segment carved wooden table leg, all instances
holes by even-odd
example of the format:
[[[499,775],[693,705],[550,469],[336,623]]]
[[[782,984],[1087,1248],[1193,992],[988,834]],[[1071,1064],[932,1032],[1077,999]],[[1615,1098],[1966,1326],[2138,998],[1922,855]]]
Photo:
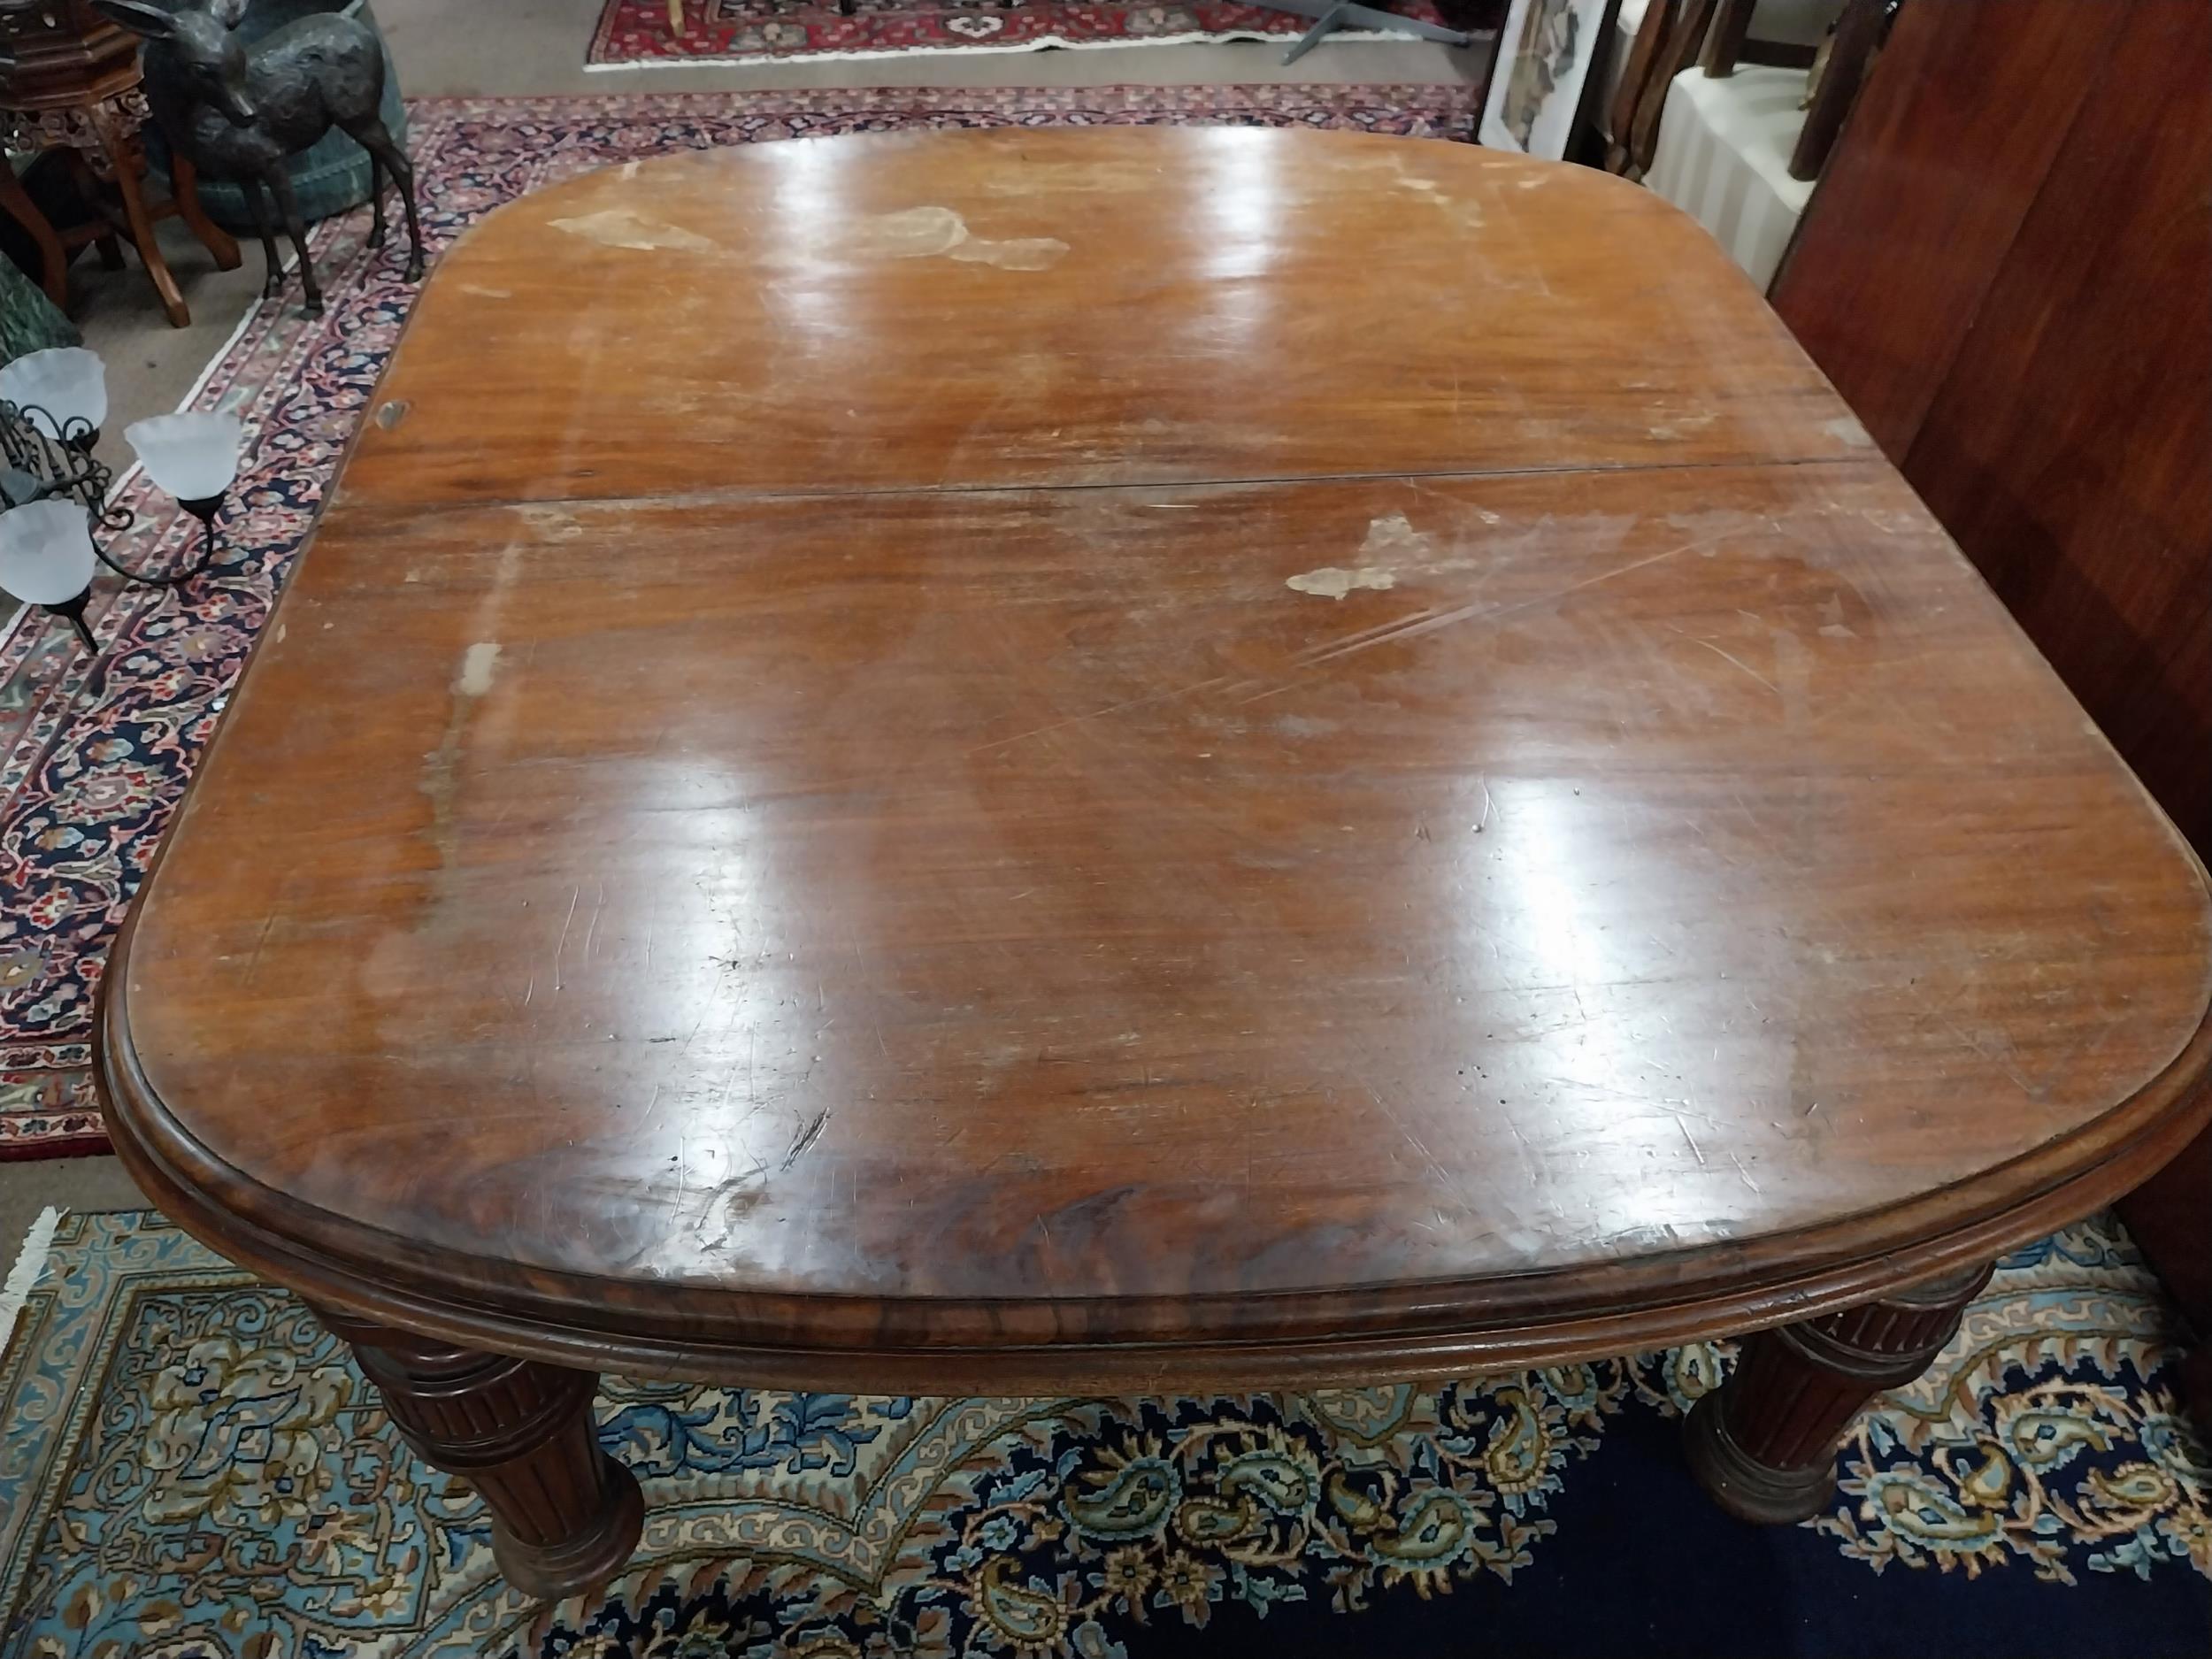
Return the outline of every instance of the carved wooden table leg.
[[[42,267],[41,282],[46,295],[58,309],[65,309],[68,298],[66,274],[68,254],[56,231],[35,204],[12,166],[0,160],[0,208],[29,234],[40,256]]]
[[[1743,1520],[1763,1524],[1792,1523],[1821,1513],[1833,1496],[1837,1444],[1846,1428],[1875,1394],[1919,1376],[1956,1330],[1962,1312],[1990,1277],[1985,1264],[1856,1307],[1757,1334],[1747,1340],[1736,1371],[1720,1389],[1699,1401],[1686,1422],[1686,1454],[1693,1473],[1717,1503]]]
[[[494,1555],[508,1583],[531,1594],[555,1600],[604,1581],[626,1563],[641,1533],[644,1502],[634,1475],[599,1447],[590,1407],[596,1379],[588,1373],[452,1347],[319,1309],[325,1325],[351,1343],[362,1370],[380,1391],[389,1414],[409,1444],[433,1467],[465,1478],[482,1494],[492,1513]]]

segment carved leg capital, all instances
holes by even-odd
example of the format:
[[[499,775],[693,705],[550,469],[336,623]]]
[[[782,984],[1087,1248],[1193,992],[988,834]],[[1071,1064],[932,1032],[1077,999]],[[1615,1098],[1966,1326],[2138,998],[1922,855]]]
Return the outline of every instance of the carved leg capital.
[[[1740,1518],[1762,1525],[1795,1522],[1823,1512],[1834,1494],[1836,1448],[1844,1431],[1874,1394],[1916,1378],[1950,1340],[1964,1309],[1987,1281],[1991,1269],[1987,1264],[1892,1294],[1876,1302],[1759,1333],[1747,1340],[1735,1371],[1722,1387],[1696,1402],[1685,1425],[1687,1458],[1694,1476],[1720,1506]]]
[[[493,1516],[493,1552],[504,1577],[518,1589],[549,1601],[606,1581],[627,1562],[641,1533],[644,1502],[634,1475],[599,1447],[591,1409],[596,1378],[588,1373],[453,1347],[320,1309],[323,1322],[351,1344],[361,1369],[382,1394],[388,1413],[410,1446],[433,1467],[465,1478],[481,1494]]]

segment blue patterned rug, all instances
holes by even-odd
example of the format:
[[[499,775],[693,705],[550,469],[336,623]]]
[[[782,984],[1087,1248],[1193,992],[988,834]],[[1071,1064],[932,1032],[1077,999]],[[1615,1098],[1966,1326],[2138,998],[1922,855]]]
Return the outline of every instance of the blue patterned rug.
[[[493,1571],[485,1513],[468,1489],[417,1463],[341,1347],[304,1309],[146,1213],[65,1217],[0,1363],[0,1655],[6,1659],[951,1659],[956,1654],[1148,1659],[1160,1655],[2194,1655],[2212,1647],[2212,1471],[2161,1377],[2164,1312],[2154,1283],[2115,1223],[2078,1226],[2007,1260],[1928,1379],[1888,1397],[1845,1447],[1834,1512],[1795,1529],[1755,1529],[1726,1519],[1692,1486],[1675,1452],[1676,1418],[1726,1367],[1721,1347],[1440,1386],[1137,1401],[880,1398],[608,1382],[599,1402],[604,1442],[641,1476],[651,1508],[640,1555],[602,1597],[538,1608],[507,1593]]]

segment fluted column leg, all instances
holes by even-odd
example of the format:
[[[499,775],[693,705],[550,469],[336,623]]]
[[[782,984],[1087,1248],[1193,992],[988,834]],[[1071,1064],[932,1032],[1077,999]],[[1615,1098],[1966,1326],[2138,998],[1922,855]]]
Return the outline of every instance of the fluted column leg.
[[[1985,1264],[1855,1307],[1749,1338],[1735,1371],[1720,1389],[1699,1401],[1686,1422],[1686,1452],[1694,1475],[1722,1508],[1747,1521],[1773,1525],[1803,1520],[1824,1510],[1835,1492],[1835,1456],[1841,1435],[1873,1395],[1917,1377],[1949,1341],[1963,1310],[1990,1278]]]
[[[644,1502],[634,1475],[599,1447],[591,1410],[596,1379],[593,1374],[462,1348],[323,1310],[325,1324],[351,1344],[362,1371],[381,1393],[388,1413],[408,1443],[433,1467],[464,1478],[480,1493],[492,1514],[494,1555],[507,1581],[527,1594],[554,1600],[607,1580],[627,1562],[641,1533]]]

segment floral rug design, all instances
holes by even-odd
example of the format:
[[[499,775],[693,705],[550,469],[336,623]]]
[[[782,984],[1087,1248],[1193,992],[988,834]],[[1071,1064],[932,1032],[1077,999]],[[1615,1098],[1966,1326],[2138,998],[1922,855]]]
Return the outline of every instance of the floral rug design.
[[[35,612],[0,643],[0,1158],[63,1156],[105,1149],[88,1070],[92,1006],[105,956],[262,620],[268,612],[413,300],[399,248],[365,249],[366,209],[316,227],[313,253],[331,300],[326,318],[304,318],[293,296],[260,307],[211,370],[195,405],[238,412],[250,430],[247,465],[222,526],[227,548],[214,573],[181,593],[96,584],[92,620],[103,650],[84,657],[60,618]],[[489,210],[563,176],[663,151],[910,127],[1208,123],[1338,127],[1391,134],[1468,138],[1474,115],[1465,87],[1283,86],[1241,88],[808,91],[624,97],[417,102],[410,112],[426,237],[434,254]],[[114,548],[127,563],[157,568],[180,557],[197,527],[140,481],[120,496],[140,521]]]
[[[1231,0],[856,0],[849,16],[833,0],[680,0],[682,28],[672,27],[670,0],[606,0],[587,56],[587,65],[598,67],[772,62],[803,57],[879,58],[931,52],[993,51],[1231,41],[1294,40],[1311,26],[1311,19]],[[1430,0],[1372,0],[1376,6],[1432,23],[1448,21]],[[1352,29],[1337,37],[1347,40],[1393,38],[1379,33]]]
[[[1426,1388],[1381,1386],[1281,1396],[1008,1400],[803,1394],[605,1380],[599,1403],[603,1440],[641,1477],[650,1507],[641,1552],[602,1595],[534,1607],[497,1579],[478,1500],[409,1455],[343,1349],[301,1304],[216,1257],[154,1213],[65,1217],[0,1363],[0,1659],[847,1659],[980,1655],[1130,1659],[1183,1652],[1451,1655],[1480,1630],[1486,1651],[1864,1654],[1870,1633],[1916,1631],[1916,1652],[2200,1655],[2212,1611],[2212,1470],[2162,1380],[2163,1314],[2153,1280],[2115,1223],[2096,1220],[2008,1258],[1929,1379],[1887,1397],[1845,1447],[1834,1511],[1798,1529],[1744,1528],[1706,1503],[1676,1459],[1673,1419],[1722,1375],[1728,1353],[1715,1346]]]

